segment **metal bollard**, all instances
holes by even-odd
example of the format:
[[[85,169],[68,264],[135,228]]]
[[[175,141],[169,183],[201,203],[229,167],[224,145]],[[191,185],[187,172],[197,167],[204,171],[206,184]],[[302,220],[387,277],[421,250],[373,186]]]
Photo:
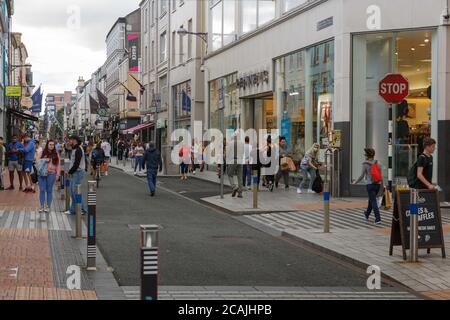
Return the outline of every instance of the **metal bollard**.
[[[324,202],[324,233],[329,233],[330,231],[330,186],[328,181],[327,180],[324,184],[324,190],[323,194]]]
[[[160,227],[157,225],[141,225],[141,300],[147,301],[158,300],[158,287],[159,245],[159,233]]]
[[[96,181],[89,181],[88,184],[88,227],[87,250],[87,271],[96,271],[96,210],[97,198],[96,185]]]
[[[71,199],[70,192],[71,192],[70,187],[70,180],[69,175],[66,171],[65,175],[65,179],[64,177],[65,183],[65,201],[66,211],[70,210],[70,203]]]
[[[411,201],[410,208],[410,262],[418,262],[418,207],[417,203],[418,197],[418,189],[410,189],[410,197]]]
[[[82,239],[82,200],[81,189],[81,185],[76,185],[76,239]]]
[[[253,199],[253,209],[257,209],[258,207],[258,171],[256,170],[254,170],[252,175]]]

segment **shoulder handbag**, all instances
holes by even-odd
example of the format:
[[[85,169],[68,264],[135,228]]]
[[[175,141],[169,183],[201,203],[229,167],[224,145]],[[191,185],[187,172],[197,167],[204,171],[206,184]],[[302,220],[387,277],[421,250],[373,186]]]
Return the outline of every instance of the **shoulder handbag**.
[[[316,177],[314,181],[312,186],[312,190],[317,193],[322,193],[323,191],[323,181],[320,175],[319,170],[317,170],[316,173]]]
[[[48,176],[48,163],[49,159],[38,159],[35,164],[36,172],[38,176],[44,177]]]

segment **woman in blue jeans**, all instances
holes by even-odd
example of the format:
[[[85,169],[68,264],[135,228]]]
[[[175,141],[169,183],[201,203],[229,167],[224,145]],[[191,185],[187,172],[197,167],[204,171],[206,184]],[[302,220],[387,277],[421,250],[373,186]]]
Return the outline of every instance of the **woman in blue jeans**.
[[[49,140],[47,143],[45,148],[41,155],[40,159],[46,159],[48,162],[48,172],[47,176],[39,176],[38,178],[40,194],[40,213],[44,212],[49,213],[51,208],[53,197],[53,189],[55,182],[59,179],[61,170],[60,163],[60,158],[58,153],[55,147],[55,143],[53,140]]]
[[[303,177],[302,181],[297,190],[298,195],[303,193],[302,189],[306,189],[308,178],[309,182],[308,193],[316,193],[312,189],[313,184],[316,178],[316,172],[318,169],[316,160],[318,156],[320,148],[319,144],[315,143],[308,151],[303,158],[300,165],[301,172],[303,173]]]
[[[378,165],[377,161],[374,159],[375,155],[375,150],[371,148],[365,148],[365,154],[366,160],[362,164],[362,171],[360,177],[352,184],[356,185],[365,179],[367,194],[368,192],[368,207],[365,213],[365,217],[368,221],[370,216],[373,210],[374,211],[375,217],[375,224],[381,224],[381,218],[379,209],[377,201],[377,196],[381,189],[382,182],[374,182],[371,171],[373,165]]]

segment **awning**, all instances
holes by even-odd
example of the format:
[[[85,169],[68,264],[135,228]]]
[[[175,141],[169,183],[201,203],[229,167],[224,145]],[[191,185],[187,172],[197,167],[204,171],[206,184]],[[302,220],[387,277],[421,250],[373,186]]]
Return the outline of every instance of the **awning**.
[[[122,134],[135,134],[140,131],[151,127],[154,127],[154,123],[145,123],[147,124],[142,124],[132,128],[128,129],[122,131]]]
[[[39,120],[38,118],[34,116],[14,109],[8,109],[8,113],[9,112],[20,118],[27,120],[34,121],[34,122],[38,122]]]

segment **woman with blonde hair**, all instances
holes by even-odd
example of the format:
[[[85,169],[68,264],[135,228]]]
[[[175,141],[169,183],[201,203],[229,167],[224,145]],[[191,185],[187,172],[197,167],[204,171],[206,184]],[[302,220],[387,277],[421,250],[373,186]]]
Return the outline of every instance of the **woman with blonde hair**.
[[[319,154],[320,146],[319,144],[315,143],[306,153],[302,160],[300,165],[300,169],[303,175],[302,181],[297,190],[298,195],[302,193],[302,189],[306,188],[307,184],[307,180],[309,179],[309,184],[308,193],[316,193],[312,189],[313,184],[316,178],[316,172],[318,169],[318,163],[317,159]]]

